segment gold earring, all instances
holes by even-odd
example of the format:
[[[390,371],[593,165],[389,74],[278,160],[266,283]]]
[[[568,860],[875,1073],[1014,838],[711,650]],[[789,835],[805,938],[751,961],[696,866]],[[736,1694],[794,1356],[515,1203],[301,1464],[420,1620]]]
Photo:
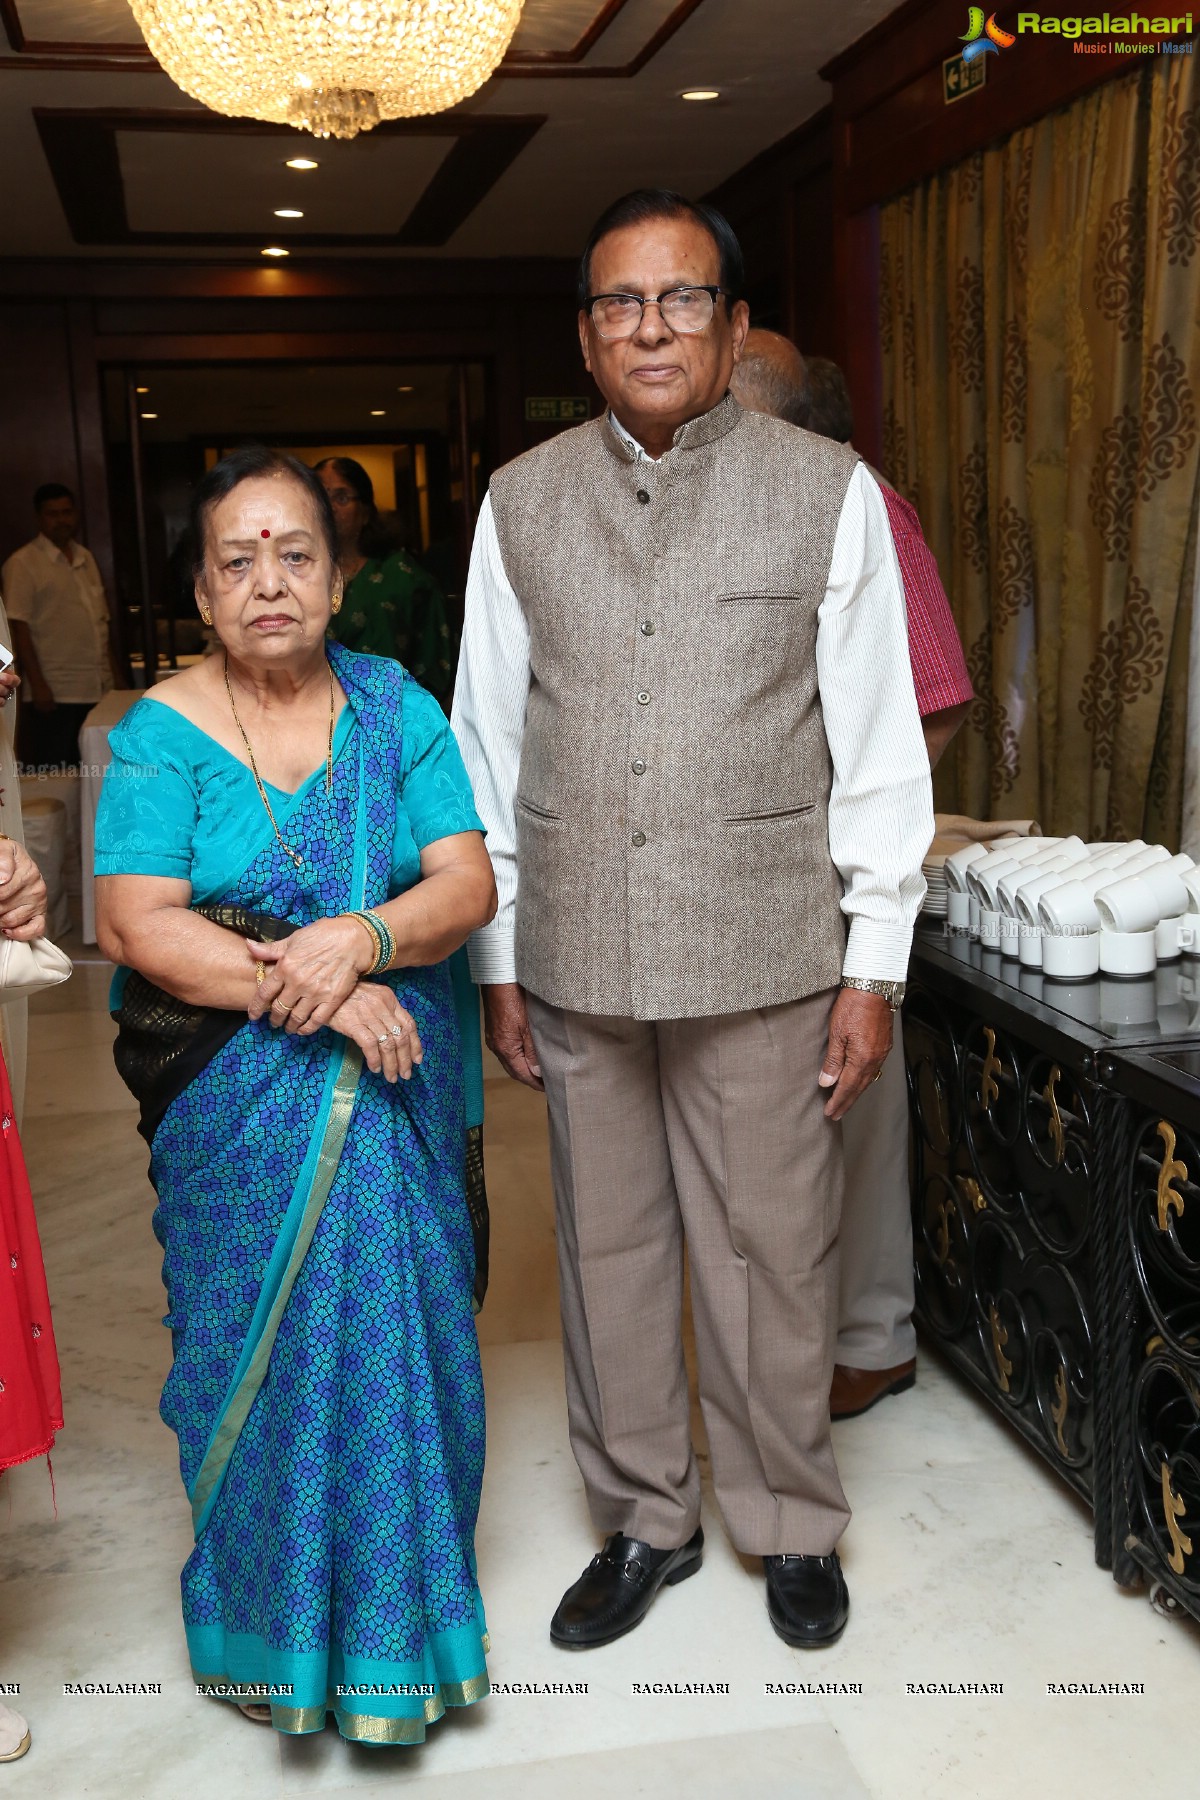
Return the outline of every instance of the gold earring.
[[[203,623],[207,626],[211,626],[212,622],[212,612],[207,608],[201,607],[201,616]]]
[[[340,611],[342,603],[342,592],[339,590],[333,594],[331,610],[334,615]]]

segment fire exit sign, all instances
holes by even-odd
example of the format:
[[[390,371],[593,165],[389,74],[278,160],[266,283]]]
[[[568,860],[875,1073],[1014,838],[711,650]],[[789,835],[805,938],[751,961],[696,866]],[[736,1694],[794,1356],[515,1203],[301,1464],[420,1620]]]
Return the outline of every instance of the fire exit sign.
[[[942,65],[944,104],[950,104],[983,87],[986,78],[987,58],[981,57],[967,64],[961,54],[956,54],[944,60]]]
[[[572,423],[586,420],[590,417],[591,407],[588,397],[530,396],[525,398],[525,419],[530,422],[545,423]]]

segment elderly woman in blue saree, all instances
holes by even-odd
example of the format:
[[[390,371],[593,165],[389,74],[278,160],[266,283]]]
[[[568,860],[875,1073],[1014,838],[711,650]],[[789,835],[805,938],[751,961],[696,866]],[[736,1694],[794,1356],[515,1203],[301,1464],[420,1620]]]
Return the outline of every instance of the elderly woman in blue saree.
[[[174,1351],[161,1412],[176,1433],[196,1538],[181,1578],[187,1647],[197,1684],[289,1734],[322,1731],[331,1712],[345,1738],[376,1745],[419,1742],[448,1705],[467,1705],[487,1694],[486,1631],[472,1548],[484,1458],[483,1398],[472,1302],[475,1256],[464,1188],[464,1063],[448,958],[494,910],[494,884],[468,782],[441,708],[399,665],[326,645],[326,625],[342,594],[334,523],[321,483],[292,459],[255,447],[218,462],[196,490],[197,598],[223,649],[143,697],[116,730],[96,828],[99,944],[117,964],[118,1065],[143,1106]]]

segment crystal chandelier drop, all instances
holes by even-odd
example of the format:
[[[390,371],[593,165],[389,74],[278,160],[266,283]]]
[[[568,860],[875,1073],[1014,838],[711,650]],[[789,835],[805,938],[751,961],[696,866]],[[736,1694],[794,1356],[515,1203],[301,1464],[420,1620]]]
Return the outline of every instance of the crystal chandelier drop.
[[[288,123],[319,137],[351,138],[384,119],[438,113],[477,91],[497,67],[515,31],[524,0],[129,0],[150,52],[180,88],[213,110],[228,115]]]

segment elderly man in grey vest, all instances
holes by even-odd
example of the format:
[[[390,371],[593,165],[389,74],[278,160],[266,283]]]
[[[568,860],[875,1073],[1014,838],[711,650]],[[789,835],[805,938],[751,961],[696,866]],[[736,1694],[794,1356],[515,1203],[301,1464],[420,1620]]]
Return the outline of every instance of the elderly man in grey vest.
[[[828,1405],[836,1315],[842,1117],[879,1071],[890,1045],[933,826],[929,772],[908,665],[903,592],[880,493],[854,452],[738,406],[727,390],[748,326],[739,245],[721,215],[662,190],[641,190],[613,204],[595,226],[581,262],[579,327],[584,359],[608,405],[604,418],[565,432],[496,473],[476,531],[453,718],[497,869],[500,911],[469,947],[492,1048],[513,1077],[547,1092],[571,1438],[603,1548],[563,1597],[550,1626],[554,1642],[576,1650],[606,1643],[638,1625],[658,1592],[699,1570],[703,1541],[681,1330],[684,1244],[688,1253],[701,1397],[717,1498],[736,1549],[764,1559],[770,1621],[789,1644],[827,1645],[842,1633],[850,1605],[836,1550],[849,1515],[832,1451]]]

